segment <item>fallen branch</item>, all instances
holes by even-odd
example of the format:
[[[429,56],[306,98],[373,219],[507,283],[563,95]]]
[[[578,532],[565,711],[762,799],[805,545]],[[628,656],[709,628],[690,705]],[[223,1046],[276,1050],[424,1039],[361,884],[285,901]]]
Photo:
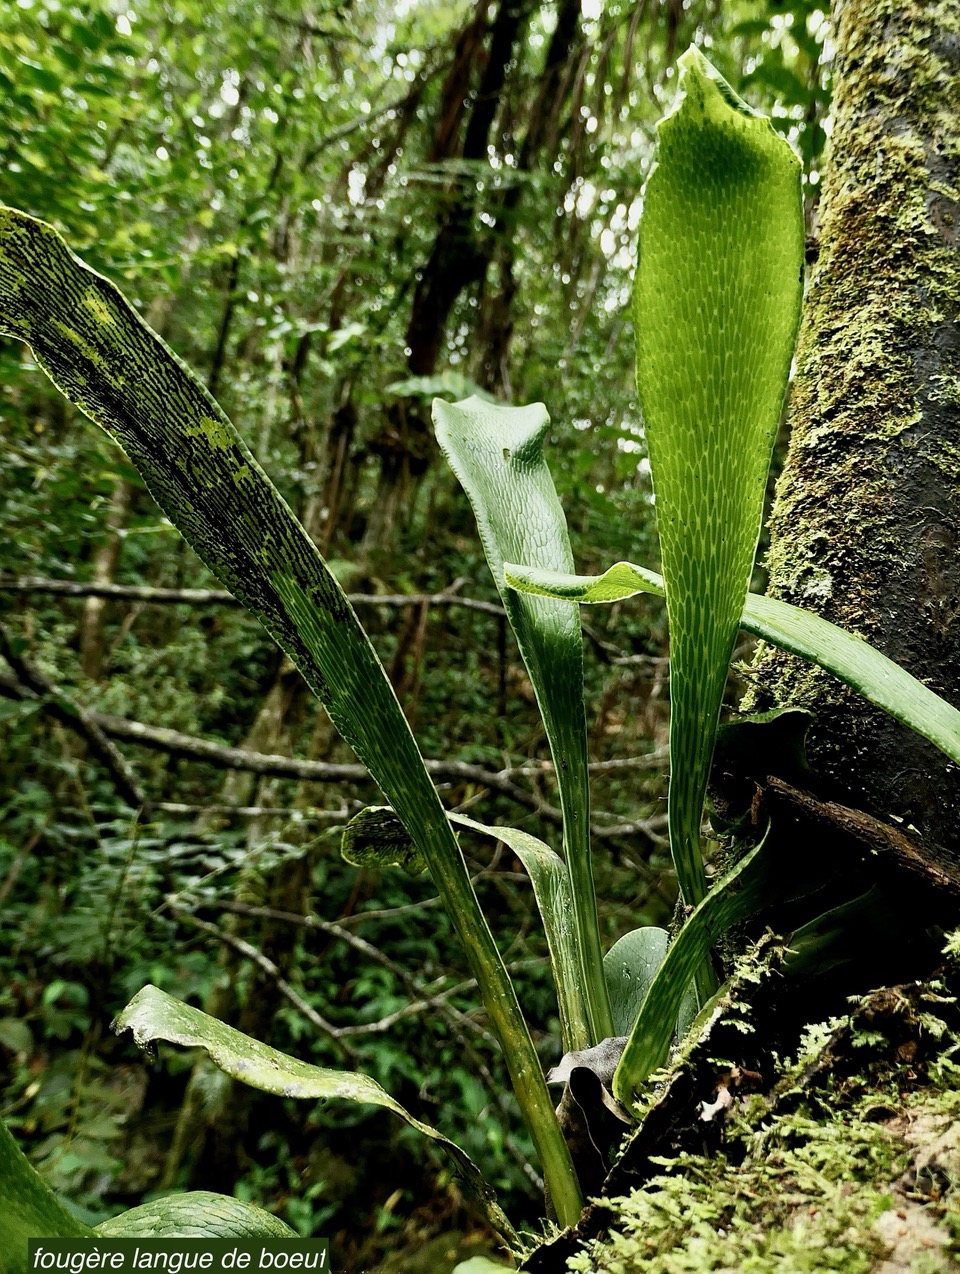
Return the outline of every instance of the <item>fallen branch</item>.
[[[605,773],[629,769],[648,769],[665,768],[668,760],[668,749],[664,747],[640,756],[610,759],[606,761],[589,763],[588,767],[590,774]],[[529,762],[504,772],[511,776],[526,777],[548,776],[554,774],[554,766],[552,761],[545,759],[534,763]]]
[[[298,1011],[320,1031],[338,1042],[360,1036],[383,1033],[405,1018],[419,1014],[431,1009],[441,1009],[454,996],[476,989],[475,979],[467,979],[441,991],[426,994],[376,1021],[337,1027],[314,1010],[283,976],[277,965],[255,946],[219,926],[202,920],[185,909],[176,908],[175,916],[227,945],[254,963],[273,980],[279,991]]]
[[[0,576],[0,591],[18,594],[37,593],[78,598],[98,597],[110,600],[127,600],[153,604],[218,605],[239,607],[240,603],[229,591],[217,589],[182,589],[51,579],[40,577],[22,577]],[[506,614],[498,604],[478,599],[458,596],[451,588],[437,594],[411,594],[383,595],[364,593],[349,593],[348,600],[356,607],[410,607],[425,604],[432,606],[455,606],[502,617]]]
[[[110,600],[162,605],[216,605],[239,608],[240,604],[230,592],[221,589],[171,588],[62,580],[28,576],[17,577],[0,575],[0,591],[20,595],[36,593],[74,598],[97,597]],[[382,595],[366,593],[348,593],[347,598],[355,608],[379,607],[400,608],[427,605],[431,607],[458,607],[491,615],[502,620],[507,616],[500,604],[458,595],[459,580],[440,593]],[[666,657],[625,653],[607,641],[588,624],[582,623],[583,633],[596,647],[602,662],[615,666],[653,667],[669,663]]]
[[[5,629],[0,624],[0,653],[14,673],[13,692],[12,697],[40,702],[45,711],[83,738],[111,775],[122,798],[134,809],[149,811],[149,802],[136,777],[124,758],[92,714],[83,708],[65,692],[54,684],[37,668],[19,653]]]
[[[246,917],[274,920],[328,936],[344,943],[360,954],[385,968],[400,980],[408,993],[415,999],[425,997],[426,989],[422,983],[373,944],[343,927],[343,919],[339,922],[324,921],[316,916],[222,899],[204,899],[203,906]],[[496,1040],[486,1028],[461,1011],[445,1003],[444,1012],[449,1010],[461,1025],[480,1037],[489,1045],[496,1047]],[[400,908],[376,912],[359,913],[346,919],[371,919],[397,912]],[[417,904],[412,904],[401,910],[418,910],[440,903],[439,896]],[[475,989],[476,983],[472,980],[458,987],[464,991]]]
[[[110,736],[173,754],[206,761],[218,767],[313,782],[373,782],[366,768],[359,763],[329,763],[255,752],[224,745],[166,728],[99,713],[90,713],[91,718]],[[433,779],[474,783],[500,792],[555,821],[559,820],[560,812],[542,803],[536,795],[512,782],[508,772],[495,772],[466,762],[429,760],[424,762]]]
[[[110,739],[120,739],[152,749],[207,762],[215,767],[310,782],[372,782],[367,769],[359,763],[329,763],[256,752],[228,746],[170,729],[81,708],[73,703],[76,717],[67,712],[62,713],[62,722],[86,735],[89,728]],[[425,759],[424,764],[435,781],[466,783],[497,792],[530,809],[555,826],[562,826],[562,812],[513,780],[513,776],[530,773],[525,766],[494,771],[467,762]],[[660,817],[606,826],[595,824],[591,832],[596,839],[607,840],[642,834],[659,844],[664,820]],[[38,699],[52,711],[56,711],[56,703],[30,691],[21,681],[0,674],[0,696]],[[118,751],[113,748],[124,768],[130,770]],[[639,765],[647,765],[647,758],[636,758]],[[131,805],[130,792],[123,795]],[[597,763],[602,770],[610,763]],[[546,768],[536,773],[551,773]]]
[[[342,1044],[340,1030],[315,1011],[284,978],[278,966],[263,953],[246,941],[218,926],[202,920],[189,912],[178,908],[175,912],[178,918],[221,942],[252,962],[273,980],[279,992],[292,1004],[295,1009],[319,1031]],[[356,1051],[342,1045],[348,1054],[356,1059]]]
[[[156,802],[154,808],[160,812],[193,817],[198,816],[211,816],[261,818],[280,818],[291,822],[343,824],[362,808],[361,803],[353,803],[352,808],[326,809],[309,807],[292,809],[268,806],[244,806],[224,804],[198,804],[174,802]]]

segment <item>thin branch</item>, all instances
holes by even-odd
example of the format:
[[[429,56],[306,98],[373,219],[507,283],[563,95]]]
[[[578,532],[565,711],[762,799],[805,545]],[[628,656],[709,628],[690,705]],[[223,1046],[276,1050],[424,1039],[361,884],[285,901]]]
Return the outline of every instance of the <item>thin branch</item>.
[[[97,597],[115,600],[130,600],[154,604],[219,605],[239,607],[240,603],[229,591],[216,589],[180,589],[79,581],[59,580],[40,577],[22,577],[0,576],[0,591],[17,594],[37,593],[78,598]],[[408,607],[426,604],[439,607],[454,606],[490,614],[499,617],[505,614],[502,607],[494,603],[458,595],[447,589],[437,594],[414,594],[382,595],[363,593],[347,593],[348,600],[356,607]]]
[[[226,590],[193,588],[179,589],[126,585],[104,582],[59,580],[33,576],[17,577],[1,576],[0,591],[17,594],[39,593],[77,598],[98,597],[113,600],[131,600],[157,604],[219,605],[238,606],[237,600]]]
[[[324,40],[336,41],[341,40],[365,45],[366,41],[351,31],[339,28],[324,27],[314,23],[305,17],[290,18],[275,10],[270,10],[269,16],[272,21],[295,28],[303,34],[316,36]]]
[[[342,922],[329,922],[312,915],[222,899],[204,899],[202,905],[211,907],[237,915],[277,921],[312,931],[319,932],[343,942],[359,953],[385,968],[399,979],[410,994],[418,997],[424,995],[424,987],[420,982],[378,948],[368,941],[342,927]],[[361,914],[366,918],[394,913],[400,909],[389,909],[379,913],[371,912]],[[425,904],[411,904],[412,909],[439,902],[439,898],[425,900]],[[476,983],[472,982],[463,986],[464,990],[474,989]]]
[[[491,1046],[499,1047],[495,1038],[486,1028],[448,1003],[449,996],[477,989],[475,979],[463,980],[453,989],[431,996],[428,987],[367,940],[343,927],[342,922],[324,921],[315,916],[221,899],[203,899],[201,905],[234,914],[283,922],[311,931],[320,932],[342,942],[395,975],[409,994],[442,1008],[448,1013],[452,1012],[463,1025]],[[508,963],[508,972],[514,973],[523,968],[540,965],[540,960],[534,958]],[[177,906],[176,913],[193,917],[191,913]],[[359,1033],[355,1027],[339,1028],[348,1033]],[[387,913],[363,913],[364,919]]]
[[[668,846],[669,842],[667,837],[662,835],[658,829],[664,829],[667,825],[666,817],[652,819],[624,821],[592,830],[593,839],[612,839],[627,838],[640,834],[644,835],[656,844],[662,847]]]
[[[35,593],[76,598],[96,597],[118,601],[125,600],[158,605],[219,605],[237,608],[241,605],[229,591],[218,589],[170,588],[51,579],[43,577],[0,575],[0,592],[24,595]],[[347,598],[354,607],[360,609],[377,607],[402,608],[426,605],[430,607],[458,607],[504,619],[507,613],[499,604],[480,599],[461,596],[455,592],[460,580],[441,592],[434,594],[423,593],[383,595],[364,593],[348,593]],[[668,657],[626,653],[602,637],[592,626],[582,621],[583,633],[595,648],[603,664],[620,667],[631,666],[654,668],[669,663]]]
[[[440,1008],[453,996],[476,988],[476,980],[468,979],[435,994],[428,994],[373,1022],[338,1027],[329,1022],[313,1009],[282,975],[277,965],[256,947],[219,926],[202,920],[187,910],[176,908],[175,913],[178,917],[227,945],[254,963],[273,980],[281,994],[322,1033],[339,1042],[349,1038],[382,1033],[407,1017]]]
[[[380,908],[354,912],[346,916],[342,916],[338,923],[342,926],[359,924],[367,921],[387,919],[395,919],[400,916],[424,910],[441,905],[442,901],[439,895],[435,895],[421,901],[385,908]]]
[[[124,758],[95,717],[54,684],[37,668],[18,652],[6,630],[0,624],[0,653],[13,671],[12,697],[40,702],[46,711],[83,738],[110,773],[122,798],[133,808],[148,811],[149,802],[136,777]]]
[[[217,767],[314,782],[373,782],[366,768],[359,763],[329,763],[255,752],[223,745],[173,730],[91,711],[88,715],[110,736],[171,753],[209,762]],[[496,772],[464,762],[429,760],[423,761],[431,776],[442,781],[470,782],[498,791],[539,812],[552,821],[559,818],[559,812],[542,803],[536,795],[512,782],[508,771]]]
[[[154,808],[159,812],[193,817],[201,815],[212,816],[259,818],[268,817],[280,818],[295,822],[309,823],[313,822],[339,824],[347,821],[362,808],[361,802],[354,802],[352,808],[328,809],[313,808],[299,809],[290,809],[265,806],[237,806],[226,804],[207,805],[172,802],[156,802]]]
[[[594,645],[602,663],[614,666],[634,666],[654,668],[669,665],[669,656],[660,656],[626,653],[605,639],[590,625],[581,619],[582,632]]]
[[[177,731],[81,708],[71,701],[72,710],[62,710],[60,717],[64,724],[89,737],[88,730],[97,730],[127,771],[127,764],[108,739],[120,739],[153,749],[206,762],[216,767],[311,782],[373,782],[366,768],[358,763],[329,763],[255,752],[228,746]],[[467,762],[424,759],[424,765],[435,781],[467,783],[498,792],[533,811],[552,825],[562,826],[562,812],[513,780],[513,776],[524,771],[508,768],[496,772]],[[611,827],[593,824],[592,833],[597,840],[617,839],[641,833],[658,843],[663,843],[658,830],[663,825],[659,819],[617,824]],[[42,698],[15,679],[0,674],[0,695],[15,698]],[[58,701],[42,699],[43,706],[56,713]],[[609,763],[596,763],[605,768]]]
[[[403,114],[404,110],[418,103],[426,87],[443,66],[438,58],[431,66],[431,55],[437,52],[437,48],[424,50],[425,59],[410,90],[398,98],[391,99],[323,135],[304,153],[300,162],[302,171],[306,172],[322,153],[357,131],[392,113]]]
[[[186,910],[178,908],[174,911],[177,917],[228,946],[251,961],[274,981],[279,991],[319,1032],[340,1041],[340,1030],[327,1021],[300,996],[282,975],[277,965],[264,954],[241,938],[224,930],[218,926],[202,920]],[[355,1052],[344,1046],[345,1050],[356,1056]]]
[[[42,839],[52,818],[52,814],[48,814],[46,820],[29,836],[15,856],[0,887],[0,906],[4,903],[16,884],[25,864]]]
[[[504,609],[497,604],[478,599],[461,597],[447,591],[437,594],[408,594],[394,595],[348,594],[348,598],[353,605],[418,606],[425,604],[432,606],[456,606],[500,617],[505,615]]]
[[[422,983],[370,942],[342,927],[342,923],[321,921],[316,917],[225,900],[218,900],[208,904],[234,914],[283,921],[306,929],[318,931],[342,941],[356,951],[396,976],[410,996],[423,998],[425,993]],[[447,1000],[442,1000],[436,1006],[458,1041],[464,1056],[485,1083],[493,1100],[504,1114],[512,1119],[512,1112],[502,1086],[498,1085],[485,1060],[468,1034],[483,1040],[489,1047],[498,1048],[497,1041],[486,1028]],[[542,1190],[543,1182],[536,1170],[513,1140],[508,1135],[504,1140],[509,1151],[535,1188]],[[380,911],[363,913],[363,918],[370,919],[393,915],[408,908],[391,908]],[[458,992],[470,989],[476,984],[471,981],[461,983],[454,989]],[[418,906],[427,906],[440,902],[439,898],[432,898]]]
[[[656,769],[665,765],[668,759],[668,749],[664,747],[640,756],[610,759],[606,761],[589,763],[588,767],[589,773],[605,773],[627,769]],[[552,761],[545,759],[535,763],[528,763],[503,772],[511,776],[524,777],[540,777],[554,774],[555,768]]]

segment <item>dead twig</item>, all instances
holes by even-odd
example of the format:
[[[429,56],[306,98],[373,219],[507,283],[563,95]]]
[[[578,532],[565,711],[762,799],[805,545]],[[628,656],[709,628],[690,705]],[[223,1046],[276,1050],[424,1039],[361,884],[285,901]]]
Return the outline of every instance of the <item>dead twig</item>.
[[[189,757],[221,768],[314,782],[373,782],[367,770],[359,763],[330,763],[248,751],[169,729],[84,709],[69,699],[71,709],[64,708],[67,698],[42,696],[17,679],[0,674],[0,696],[37,699],[66,725],[91,739],[101,734],[108,750],[118,761],[117,781],[122,771],[133,777],[123,757],[110,742],[111,737],[176,755]],[[494,771],[467,762],[426,759],[424,763],[433,780],[468,784],[501,793],[556,826],[562,826],[561,810],[543,801],[538,795],[513,781],[514,776],[527,776],[525,766]],[[641,834],[660,845],[662,820],[654,819],[618,823],[608,827],[594,823],[592,833],[596,840],[625,839]],[[144,807],[145,799],[135,780],[120,791],[134,808]],[[647,758],[638,758],[638,764],[645,767]],[[597,763],[601,769],[609,767],[610,763]],[[552,767],[539,771],[550,774]]]
[[[97,582],[59,580],[40,577],[0,576],[0,591],[21,595],[33,593],[78,598],[98,597],[110,600],[127,600],[159,605],[216,605],[237,607],[241,605],[229,591],[216,589],[180,589]],[[420,606],[427,602],[430,606],[454,606],[499,616],[504,616],[503,607],[480,599],[459,596],[449,589],[437,594],[405,594],[383,595],[363,593],[347,593],[348,600],[357,608],[372,607],[398,608]]]
[[[77,598],[97,597],[117,601],[130,601],[159,605],[212,605],[239,607],[240,603],[229,591],[217,589],[171,588],[130,585],[101,582],[61,580],[30,576],[17,577],[0,575],[0,591],[20,595],[39,594]],[[480,599],[460,596],[456,591],[458,582],[437,594],[422,593],[383,595],[364,593],[348,593],[347,598],[355,608],[403,608],[427,605],[431,607],[457,607],[505,619],[505,611],[499,604]],[[585,622],[582,631],[595,647],[603,662],[613,666],[653,667],[669,662],[666,657],[632,654],[622,651],[604,638]]]
[[[149,817],[150,803],[131,768],[95,717],[65,692],[54,684],[18,651],[4,627],[0,624],[0,653],[13,672],[12,697],[39,702],[47,712],[85,740],[93,753],[110,773],[121,796],[132,808],[144,811],[145,816]]]

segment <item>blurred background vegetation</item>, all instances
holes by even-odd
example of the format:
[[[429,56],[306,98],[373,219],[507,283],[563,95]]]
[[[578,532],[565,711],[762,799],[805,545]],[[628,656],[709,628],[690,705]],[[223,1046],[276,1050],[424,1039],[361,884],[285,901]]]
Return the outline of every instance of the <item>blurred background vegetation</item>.
[[[814,0],[399,0],[217,0],[14,0],[0,8],[0,200],[57,224],[79,256],[115,281],[220,400],[353,595],[417,734],[449,805],[556,840],[555,793],[531,690],[498,608],[466,500],[438,455],[429,422],[429,398],[483,392],[514,403],[545,400],[555,426],[550,455],[581,571],[622,558],[656,562],[651,489],[632,383],[632,337],[627,309],[642,185],[650,164],[654,123],[673,99],[676,56],[695,40],[752,105],[770,113],[803,154],[813,209],[829,98],[829,18]],[[348,769],[354,759],[257,623],[222,597],[190,594],[220,587],[162,517],[125,457],[54,392],[22,346],[0,340],[0,622],[0,1111],[47,1180],[95,1222],[169,1188],[216,1188],[262,1203],[305,1235],[331,1235],[343,1267],[441,1271],[487,1237],[428,1145],[385,1113],[347,1106],[307,1108],[239,1090],[188,1057],[168,1055],[152,1070],[108,1030],[111,1017],[147,980],[313,1062],[363,1069],[482,1164],[515,1220],[538,1216],[540,1182],[483,1015],[428,880],[348,868],[338,857],[339,828],[377,791]],[[585,615],[598,885],[606,944],[636,924],[668,920],[675,899],[665,840],[666,643],[663,610],[649,599]],[[512,855],[477,842],[464,843],[546,1063],[557,1060],[560,1034],[530,888]],[[253,774],[223,748],[317,763],[309,778],[281,759]]]

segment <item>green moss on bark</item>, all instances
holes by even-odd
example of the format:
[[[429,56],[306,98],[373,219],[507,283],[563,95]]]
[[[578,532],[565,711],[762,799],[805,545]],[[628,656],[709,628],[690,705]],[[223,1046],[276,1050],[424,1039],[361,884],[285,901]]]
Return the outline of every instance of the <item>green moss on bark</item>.
[[[960,337],[957,327],[960,295],[960,9],[951,1],[847,0],[837,6],[837,64],[832,140],[821,206],[819,258],[802,328],[791,408],[792,438],[771,521],[770,591],[864,636],[953,700],[960,688]],[[768,649],[760,652],[749,707],[791,702],[810,708],[817,717],[812,760],[824,774],[878,816],[893,813],[956,858],[959,795],[956,770],[932,756],[818,670]]]
[[[742,1274],[818,1274],[830,1270],[849,1274],[929,1274],[956,1269],[960,1252],[960,1070],[955,1059],[960,1041],[939,1015],[953,1016],[953,1004],[935,984],[921,992],[906,1014],[918,1038],[939,1038],[921,1065],[912,1043],[892,1044],[885,1032],[861,1021],[847,1040],[847,1056],[825,1083],[810,1087],[808,1080],[837,1036],[838,1022],[808,1029],[798,1060],[784,1067],[771,1099],[754,1097],[729,1108],[724,1153],[712,1156],[689,1154],[659,1161],[663,1171],[642,1189],[611,1202],[616,1216],[609,1236],[568,1261],[567,1270],[581,1274],[694,1274],[710,1270]],[[877,993],[891,998],[892,1020],[897,1020],[896,992]]]

